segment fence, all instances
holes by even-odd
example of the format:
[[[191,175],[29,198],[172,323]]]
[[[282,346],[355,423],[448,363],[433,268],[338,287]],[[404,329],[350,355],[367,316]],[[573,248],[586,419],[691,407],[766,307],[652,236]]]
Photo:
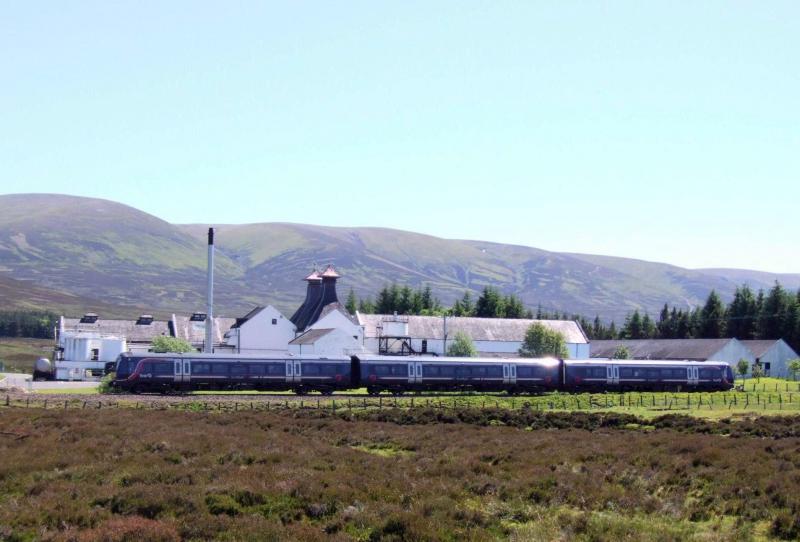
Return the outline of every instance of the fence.
[[[225,399],[205,400],[198,398],[162,398],[148,400],[145,395],[138,401],[127,400],[115,401],[111,395],[108,399],[89,400],[81,399],[50,399],[37,396],[33,398],[7,395],[1,405],[10,408],[35,408],[69,410],[114,409],[178,410],[203,412],[222,411],[284,411],[313,410],[334,412],[377,409],[433,409],[437,410],[474,409],[526,409],[536,411],[570,411],[583,412],[608,410],[623,411],[677,412],[684,411],[800,411],[800,393],[796,392],[662,393],[631,392],[627,393],[586,394],[578,395],[560,394],[526,397],[448,396],[429,397],[419,396],[404,397],[322,398],[275,398],[247,401]]]

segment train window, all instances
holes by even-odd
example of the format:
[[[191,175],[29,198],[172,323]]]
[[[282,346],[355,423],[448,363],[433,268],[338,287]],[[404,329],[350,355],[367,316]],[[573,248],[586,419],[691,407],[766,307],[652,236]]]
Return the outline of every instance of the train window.
[[[699,378],[704,379],[709,379],[720,378],[720,374],[718,369],[710,368],[702,368],[699,372]]]
[[[160,362],[158,363],[152,363],[152,373],[156,375],[172,375],[173,373],[172,362]]]
[[[457,366],[455,366],[444,365],[440,367],[440,375],[444,377],[455,377],[456,367]]]
[[[440,376],[440,367],[433,365],[423,365],[423,373],[425,377],[435,377]]]
[[[323,376],[334,376],[337,371],[337,366],[333,364],[320,364],[320,370],[319,374]]]
[[[271,375],[284,376],[285,372],[285,366],[281,362],[277,364],[270,364],[266,365],[265,369],[267,374]]]
[[[620,368],[619,375],[620,373],[620,378],[626,379],[627,378],[632,378],[633,376],[633,369],[629,368]]]
[[[403,364],[397,364],[389,366],[390,374],[394,376],[406,376],[407,370],[407,365]]]
[[[502,377],[502,367],[498,366],[491,366],[486,368],[486,376],[489,377]]]
[[[305,376],[315,376],[320,374],[320,365],[308,363],[303,365],[302,369]]]
[[[659,368],[653,368],[651,369],[647,369],[646,371],[647,379],[652,380],[657,380],[661,377]]]
[[[210,363],[210,373],[214,375],[228,375],[228,364],[224,363]]]
[[[246,375],[247,370],[247,366],[243,364],[238,363],[230,365],[230,374],[236,376]]]
[[[210,374],[210,363],[198,363],[196,362],[192,364],[193,374],[197,375],[204,374]]]
[[[250,375],[261,375],[265,374],[266,367],[264,364],[252,363],[248,365],[248,371]]]
[[[348,374],[350,370],[349,364],[338,364],[337,374]],[[399,365],[395,368],[400,372],[396,373],[405,376],[405,372],[406,368],[405,365]]]

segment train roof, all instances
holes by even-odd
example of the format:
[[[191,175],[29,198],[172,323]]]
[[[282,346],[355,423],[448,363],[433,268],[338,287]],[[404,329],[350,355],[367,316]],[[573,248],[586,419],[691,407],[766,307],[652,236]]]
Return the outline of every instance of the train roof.
[[[607,365],[611,364],[616,365],[645,366],[670,366],[679,365],[683,366],[688,365],[696,366],[723,365],[729,365],[724,361],[710,360],[706,361],[688,360],[641,360],[629,359],[625,360],[611,359],[568,359],[564,362],[569,365]]]
[[[328,356],[308,355],[294,355],[287,353],[283,355],[271,356],[260,355],[256,354],[216,353],[211,354],[194,352],[184,353],[136,353],[126,352],[121,354],[128,357],[147,358],[183,358],[199,359],[211,361],[228,361],[232,360],[241,361],[250,361],[265,360],[278,361],[301,360],[309,360],[350,361],[350,356],[338,356],[332,355]]]
[[[493,357],[489,358],[473,357],[452,357],[430,356],[401,356],[357,355],[358,359],[363,362],[394,362],[398,363],[421,362],[446,363],[480,363],[501,364],[506,363],[523,364],[530,363],[540,365],[554,365],[558,364],[558,359],[549,357],[543,358],[521,358],[517,357],[509,358],[501,358]]]

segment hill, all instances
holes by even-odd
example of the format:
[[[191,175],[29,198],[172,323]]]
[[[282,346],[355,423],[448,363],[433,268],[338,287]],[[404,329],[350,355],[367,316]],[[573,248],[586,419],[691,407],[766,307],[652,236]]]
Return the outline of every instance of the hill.
[[[789,288],[800,288],[800,275],[779,275],[743,270],[691,270],[665,264],[615,257],[551,252],[529,247],[465,240],[450,240],[417,233],[381,228],[343,228],[283,223],[264,223],[240,225],[218,225],[215,294],[218,313],[238,316],[256,304],[272,303],[289,314],[305,296],[303,278],[313,266],[333,262],[343,275],[340,292],[343,297],[351,286],[361,296],[372,295],[385,284],[429,285],[447,305],[469,288],[476,292],[488,285],[519,296],[528,305],[617,319],[636,308],[656,313],[664,302],[686,307],[700,303],[712,288],[729,298],[737,284],[748,282],[755,288],[769,288],[776,278]],[[127,206],[104,200],[57,195],[0,195],[0,277],[25,280],[25,284],[46,289],[37,294],[30,287],[1,290],[3,303],[37,305],[57,302],[57,296],[77,296],[76,305],[84,298],[127,310],[191,311],[204,307],[206,266],[205,225],[175,225]]]

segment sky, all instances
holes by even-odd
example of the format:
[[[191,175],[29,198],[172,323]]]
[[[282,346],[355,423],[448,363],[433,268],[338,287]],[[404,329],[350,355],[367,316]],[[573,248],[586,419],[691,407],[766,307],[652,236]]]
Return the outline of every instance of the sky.
[[[295,222],[325,225],[390,227],[445,237],[519,244],[551,250],[632,257],[694,268],[733,267],[800,273],[798,206],[800,199],[800,2],[625,2],[450,1],[392,2],[105,2],[6,2],[0,20],[0,193],[43,192],[99,197],[122,202],[175,223]]]

